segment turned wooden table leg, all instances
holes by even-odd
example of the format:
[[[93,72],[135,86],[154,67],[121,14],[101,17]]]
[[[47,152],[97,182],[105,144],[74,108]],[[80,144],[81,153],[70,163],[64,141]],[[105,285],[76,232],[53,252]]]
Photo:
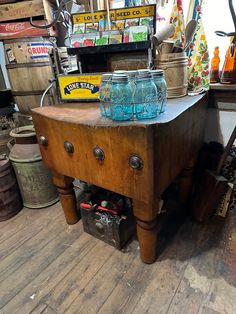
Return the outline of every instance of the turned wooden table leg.
[[[140,247],[140,257],[143,262],[149,264],[154,263],[156,259],[157,251],[157,231],[156,216],[159,208],[156,208],[152,205],[147,204],[137,201],[133,200],[134,210],[134,214],[137,220],[137,234]]]
[[[76,223],[79,219],[77,211],[76,200],[75,193],[73,187],[73,178],[53,173],[53,181],[58,190],[60,199],[65,216],[67,224],[71,225]]]
[[[193,182],[193,178],[196,161],[195,159],[191,159],[186,166],[182,171],[180,175],[180,199],[181,203],[185,204],[188,202],[189,198],[192,188]]]

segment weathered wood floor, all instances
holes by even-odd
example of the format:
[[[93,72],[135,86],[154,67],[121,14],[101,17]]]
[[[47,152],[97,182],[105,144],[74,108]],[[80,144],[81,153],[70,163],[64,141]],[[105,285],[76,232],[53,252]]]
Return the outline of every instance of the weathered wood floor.
[[[12,314],[17,313],[23,314],[32,313],[90,313],[173,313],[190,314],[198,313],[205,314],[221,313],[236,314],[236,214],[231,211],[224,221],[214,219],[206,225],[198,225],[188,218],[170,217],[168,221],[163,223],[160,232],[160,240],[165,244],[156,263],[152,265],[144,265],[139,258],[138,242],[134,240],[121,252],[83,232],[81,221],[73,226],[67,226],[59,203],[49,208],[40,210],[24,209],[16,216],[10,220],[0,223],[0,313]]]

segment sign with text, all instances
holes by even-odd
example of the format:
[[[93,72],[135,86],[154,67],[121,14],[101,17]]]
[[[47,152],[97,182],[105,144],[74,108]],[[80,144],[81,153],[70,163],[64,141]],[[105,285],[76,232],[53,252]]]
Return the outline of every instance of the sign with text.
[[[60,90],[61,98],[63,100],[82,100],[86,101],[99,100],[99,90],[102,78],[102,74],[77,74],[79,75],[74,75],[58,76],[58,82]]]
[[[112,21],[129,19],[147,17],[151,17],[155,16],[155,10],[156,6],[154,5],[146,5],[148,6],[143,6],[127,8],[117,9],[110,10],[110,18]],[[92,14],[93,13],[86,13],[74,14],[73,17],[73,24],[79,24],[95,22],[100,22],[98,21],[107,19],[107,11],[103,10],[105,11],[95,11],[94,14],[94,20]]]

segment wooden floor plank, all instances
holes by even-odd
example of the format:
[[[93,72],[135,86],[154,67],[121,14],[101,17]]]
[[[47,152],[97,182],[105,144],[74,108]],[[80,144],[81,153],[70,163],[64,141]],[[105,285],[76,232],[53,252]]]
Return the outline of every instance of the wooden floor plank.
[[[29,313],[32,314],[39,314],[43,313],[43,312],[47,307],[47,305],[43,303],[39,304]],[[3,311],[7,311],[5,310],[3,309]]]
[[[73,302],[64,313],[78,313],[78,308],[81,313],[96,313],[121,280],[123,279],[128,270],[131,266],[133,261],[137,256],[130,251],[129,253],[125,253],[115,250],[108,260],[104,264],[100,269],[87,284],[79,293],[76,298]],[[96,260],[90,262],[94,264]],[[105,254],[101,252],[100,254]]]
[[[31,225],[40,225],[44,220],[46,223],[55,217],[59,215],[63,215],[62,209],[61,208],[60,203],[58,203],[53,206],[36,210],[36,209],[23,208],[22,211],[8,221],[7,225],[1,225],[5,222],[0,222],[0,244],[5,241],[13,235],[20,231],[22,229],[26,227],[29,227],[29,223]],[[36,215],[37,219],[32,218]]]
[[[97,242],[95,241],[85,233],[79,235],[78,238],[60,255],[47,267],[37,276],[8,303],[3,309],[4,310],[9,313],[14,313],[19,311],[21,313],[30,313],[34,307],[41,304],[41,303],[45,304],[46,301],[52,299],[51,292],[54,288],[58,286],[62,286],[63,291],[66,287],[60,282],[64,281],[65,277],[70,275],[75,278],[79,277],[81,273],[80,268],[80,264],[83,259],[86,259],[88,254],[92,253],[92,249],[96,246]],[[68,281],[67,285],[70,286],[70,281]],[[82,229],[80,225],[80,232],[82,232]],[[35,298],[30,298],[33,294]]]
[[[98,241],[95,247],[92,248],[90,253],[86,255],[84,259],[74,267],[72,271],[65,276],[58,286],[55,287],[47,296],[46,301],[52,308],[56,308],[59,313],[64,313],[70,306],[83,293],[89,283],[94,280],[97,273],[101,271],[101,269],[112,257],[115,251],[115,249],[98,240],[92,239],[92,241]],[[74,275],[77,274],[77,276]]]
[[[37,220],[30,223],[31,227],[30,229],[29,226],[29,221],[25,220],[24,227],[22,224],[22,228],[18,229],[18,225],[15,231],[12,235],[8,235],[8,236],[0,245],[0,261],[5,258],[10,254],[11,254],[15,251],[14,250],[18,248],[28,240],[33,237],[41,231],[42,229],[47,228],[48,224],[49,224],[51,219],[55,219],[60,216],[62,216],[62,213],[58,211],[52,210],[54,211],[47,210],[49,211],[45,212],[42,218],[40,217],[41,215],[37,215]],[[39,218],[41,222],[39,225],[38,220]]]
[[[232,314],[236,313],[236,270],[236,214],[230,213],[226,220],[221,220],[224,225],[219,239],[221,244],[216,246],[220,251],[218,261],[218,265],[215,276],[211,277],[211,284],[209,293],[207,298],[203,301],[202,306],[200,313],[203,314],[210,313],[227,313]]]
[[[0,283],[6,279],[10,275],[22,267],[23,267],[24,263],[26,262],[39,251],[44,247],[64,229],[65,223],[63,215],[56,218],[49,224],[50,228],[44,228],[34,236],[31,238],[5,258],[0,261]]]
[[[169,308],[167,313],[183,313],[187,311],[194,314],[199,312],[204,302],[208,297],[212,282],[215,278],[219,262],[222,256],[222,250],[220,246],[222,223],[217,219],[212,219],[209,223],[200,225],[195,224],[191,232],[192,236],[192,247],[194,247],[194,251],[190,256],[186,270],[176,293]]]
[[[71,227],[66,224],[60,203],[51,206],[51,210],[39,211],[25,210],[3,225],[2,242],[0,239],[0,286],[0,314],[59,314],[66,313],[111,314],[122,313],[145,314],[175,313],[188,314],[236,314],[236,278],[235,274],[236,256],[236,213],[230,212],[228,217],[221,224],[212,219],[206,224],[197,224],[179,213],[161,224],[159,235],[159,256],[157,262],[151,265],[145,265],[140,261],[138,241],[134,240],[121,252],[83,232],[82,221]]]
[[[38,250],[32,254],[33,253],[27,252],[30,254],[24,264],[21,264],[20,271],[11,272],[8,276],[1,281],[1,297],[1,305],[2,307],[10,301],[20,291],[31,281],[37,276],[53,261],[63,252],[66,250],[67,246],[74,242],[76,238],[80,235],[80,233],[77,228],[68,227],[60,228],[61,225],[58,225],[52,238],[43,246],[43,250]],[[47,230],[45,233],[41,232],[43,238],[47,238]],[[7,267],[6,261],[8,257],[1,262]],[[12,282],[14,282],[14,285],[9,292],[9,287],[12,287]],[[22,259],[24,256],[22,254]]]

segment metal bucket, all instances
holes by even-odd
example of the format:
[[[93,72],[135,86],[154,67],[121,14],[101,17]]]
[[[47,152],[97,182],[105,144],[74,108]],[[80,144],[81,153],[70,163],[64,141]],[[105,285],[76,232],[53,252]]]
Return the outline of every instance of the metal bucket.
[[[20,195],[18,187],[14,173],[12,167],[8,158],[6,155],[0,155],[0,221],[3,221],[9,219],[18,213],[22,208],[22,204]]]
[[[171,98],[182,97],[187,95],[187,86],[188,81],[187,76],[187,70],[188,58],[185,51],[181,53],[171,53],[161,54],[156,57],[155,68],[164,70],[165,78],[167,85],[167,98]]]
[[[13,129],[9,135],[15,139],[15,143],[12,148],[9,156],[14,168],[21,193],[24,206],[31,208],[40,208],[49,206],[58,201],[58,194],[55,186],[53,185],[51,175],[47,168],[44,166],[37,141],[36,135],[33,125]]]

